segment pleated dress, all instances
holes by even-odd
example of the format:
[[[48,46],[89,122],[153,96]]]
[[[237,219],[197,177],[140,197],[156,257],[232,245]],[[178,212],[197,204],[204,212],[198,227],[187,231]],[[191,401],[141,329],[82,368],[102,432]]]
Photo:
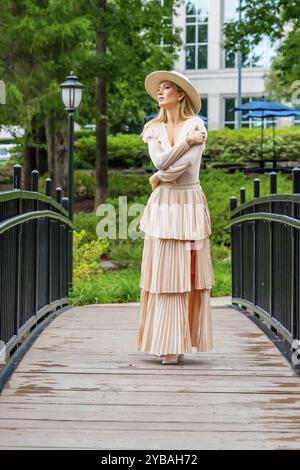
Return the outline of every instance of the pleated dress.
[[[211,225],[210,214],[207,201],[199,180],[201,158],[206,144],[190,146],[185,140],[188,131],[195,126],[204,130],[207,136],[206,128],[202,119],[196,115],[186,120],[181,128],[175,145],[171,146],[164,122],[156,122],[145,128],[141,134],[143,141],[147,143],[150,157],[158,171],[159,184],[151,193],[139,223],[140,229],[144,234],[144,241],[141,265],[140,286],[140,316],[138,328],[138,350],[154,354],[177,354],[210,351],[213,347],[213,334],[210,295],[211,289],[215,284],[210,245]]]

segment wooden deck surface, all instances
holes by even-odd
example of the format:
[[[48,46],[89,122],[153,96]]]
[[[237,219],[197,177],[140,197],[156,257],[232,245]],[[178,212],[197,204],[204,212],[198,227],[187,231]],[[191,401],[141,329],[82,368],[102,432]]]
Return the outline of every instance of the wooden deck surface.
[[[0,396],[0,449],[21,448],[126,449],[263,449],[300,448],[300,379],[280,352],[258,327],[241,313],[227,306],[215,306],[212,298],[215,347],[212,352],[187,355],[184,364],[163,366],[160,358],[136,350],[139,304],[78,307],[70,309],[58,317],[45,329],[25,356]]]

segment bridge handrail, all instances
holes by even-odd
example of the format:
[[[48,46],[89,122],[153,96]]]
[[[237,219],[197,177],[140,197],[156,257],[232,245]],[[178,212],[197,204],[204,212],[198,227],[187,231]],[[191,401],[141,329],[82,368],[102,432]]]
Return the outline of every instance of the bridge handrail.
[[[68,212],[63,206],[50,196],[44,194],[39,192],[29,191],[17,189],[14,189],[0,193],[0,202],[10,200],[19,199],[20,198],[24,200],[28,199],[32,199],[50,204],[68,217]]]
[[[0,386],[1,377],[10,366],[26,342],[29,342],[38,329],[55,315],[69,307],[69,290],[72,286],[72,238],[75,227],[69,215],[69,197],[62,197],[62,189],[58,186],[55,191],[56,199],[52,198],[52,178],[45,178],[45,194],[39,193],[39,173],[36,169],[31,172],[31,191],[21,189],[21,164],[14,165],[13,186],[11,190],[0,193],[0,371],[5,356],[5,366],[0,375]]]
[[[0,234],[13,227],[28,221],[39,218],[43,218],[45,217],[58,219],[68,225],[73,229],[75,228],[71,220],[64,216],[58,213],[53,212],[48,210],[43,211],[29,212],[7,219],[4,221],[0,222]]]
[[[256,177],[253,182],[254,187],[252,199],[246,201],[246,191],[244,187],[240,187],[240,202],[238,206],[236,196],[230,198],[230,211],[231,221],[224,227],[231,230],[232,304],[247,310],[258,318],[292,346],[295,341],[300,341],[300,296],[299,291],[300,269],[300,169],[296,166],[292,171],[292,194],[277,194],[277,174],[274,170],[270,174],[270,194],[266,196],[260,196],[260,180]]]

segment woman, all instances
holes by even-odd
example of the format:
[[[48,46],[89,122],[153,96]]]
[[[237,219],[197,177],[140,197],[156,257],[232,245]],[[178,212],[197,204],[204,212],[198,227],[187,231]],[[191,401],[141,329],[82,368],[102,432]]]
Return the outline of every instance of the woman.
[[[197,91],[187,78],[178,72],[170,71],[154,71],[145,78],[145,87],[150,96],[159,103],[160,111],[158,117],[145,124],[142,134],[143,141],[148,143],[149,155],[157,170],[149,179],[153,191],[150,196],[140,222],[140,228],[145,234],[141,270],[140,286],[141,290],[140,305],[140,321],[138,331],[138,350],[164,357],[161,364],[175,364],[183,361],[184,353],[193,352],[192,347],[201,352],[211,350],[213,346],[210,298],[210,290],[215,283],[211,260],[210,245],[211,224],[207,201],[199,181],[200,164],[207,134],[203,120],[197,116],[201,108],[201,100]]]

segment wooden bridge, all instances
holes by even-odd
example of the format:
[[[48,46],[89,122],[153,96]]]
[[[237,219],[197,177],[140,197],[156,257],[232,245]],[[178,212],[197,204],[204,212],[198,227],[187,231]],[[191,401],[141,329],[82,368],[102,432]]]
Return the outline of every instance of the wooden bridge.
[[[20,168],[16,165],[13,192],[0,195],[0,338],[5,347],[7,364],[0,375],[0,384],[4,385],[0,399],[0,449],[295,449],[300,447],[300,389],[299,364],[300,298],[299,294],[300,262],[300,174],[298,168],[293,173],[293,193],[289,195],[276,195],[276,175],[270,174],[270,196],[260,198],[258,180],[254,181],[254,199],[247,201],[242,187],[239,207],[235,198],[231,198],[232,296],[225,298],[212,298],[214,348],[211,352],[187,355],[184,363],[162,366],[161,358],[137,351],[137,333],[139,318],[139,304],[94,305],[70,308],[68,304],[68,290],[71,278],[70,241],[71,223],[68,219],[68,202],[57,187],[55,201],[51,196],[51,182],[47,181],[46,195],[38,194],[38,174],[33,173],[32,192],[20,190]]]
[[[292,449],[300,447],[300,379],[282,354],[264,332],[244,314],[232,308],[230,298],[212,299],[215,346],[212,352],[187,355],[184,364],[162,366],[160,358],[136,351],[138,304],[100,305],[71,308],[54,319],[28,351],[5,387],[0,398],[0,449],[40,448],[63,449],[262,449]]]

